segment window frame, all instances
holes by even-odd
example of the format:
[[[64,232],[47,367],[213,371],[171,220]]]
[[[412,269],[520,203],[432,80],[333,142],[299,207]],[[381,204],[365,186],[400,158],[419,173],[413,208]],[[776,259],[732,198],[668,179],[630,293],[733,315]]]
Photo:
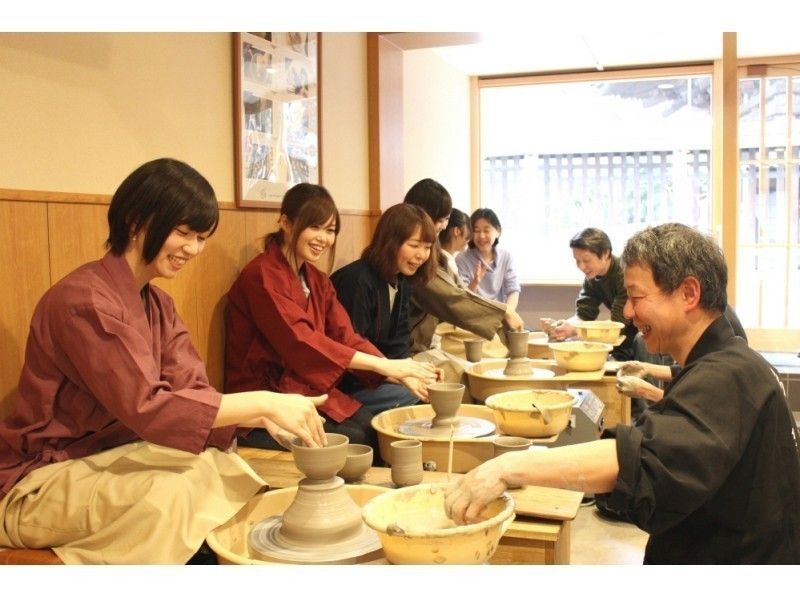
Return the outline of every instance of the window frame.
[[[480,137],[480,91],[485,88],[577,82],[589,82],[636,78],[643,79],[698,75],[711,75],[713,94],[718,94],[721,87],[722,70],[718,61],[679,65],[655,65],[646,67],[618,68],[592,72],[577,72],[511,76],[484,76],[472,78],[472,186],[471,211],[481,206],[481,194],[483,190]],[[729,220],[723,217],[730,210],[737,211],[740,193],[738,188],[739,166],[738,134],[735,143],[736,159],[735,178],[736,192],[723,194],[720,182],[731,184],[727,180],[721,181],[713,171],[710,182],[712,201],[710,221],[714,235],[720,243],[724,233],[730,234]],[[751,346],[759,350],[796,352],[800,347],[800,329],[782,329],[746,328]],[[778,76],[780,69],[789,69],[796,75],[800,66],[800,56],[736,59],[736,91],[735,100],[738,128],[738,80],[749,70],[769,65],[770,76]],[[721,160],[724,148],[730,145],[720,142],[723,122],[718,112],[724,98],[712,99],[712,155],[720,153],[711,160]],[[736,273],[737,262],[735,254],[727,257],[732,276],[729,291],[731,305],[735,299],[737,287]],[[555,282],[530,282],[523,285],[530,287],[560,286]],[[733,245],[738,252],[739,244],[737,230],[733,230]]]

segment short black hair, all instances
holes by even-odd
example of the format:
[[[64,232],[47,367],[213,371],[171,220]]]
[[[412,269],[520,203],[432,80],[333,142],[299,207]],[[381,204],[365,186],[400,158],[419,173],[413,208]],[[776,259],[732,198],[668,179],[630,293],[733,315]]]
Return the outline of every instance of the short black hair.
[[[449,218],[452,208],[452,200],[450,195],[446,188],[436,181],[430,178],[426,178],[419,181],[412,186],[406,194],[403,202],[419,206],[428,214],[434,223],[444,218]]]
[[[478,220],[484,219],[494,228],[498,231],[498,233],[502,232],[502,228],[498,217],[492,209],[488,208],[478,208],[470,215],[470,224],[473,232]],[[473,241],[474,236],[469,240],[469,245],[472,249],[475,247],[474,240]],[[493,247],[495,247],[499,242],[499,237],[494,240]]]
[[[113,195],[108,212],[109,235],[105,245],[113,255],[122,255],[128,246],[132,235],[145,234],[142,257],[145,263],[152,263],[167,238],[176,227],[186,224],[192,231],[212,234],[216,230],[219,219],[219,209],[216,196],[209,182],[198,172],[186,163],[170,158],[159,158],[143,164],[126,177]]]
[[[439,234],[439,240],[442,245],[446,245],[451,239],[453,229],[458,229],[469,228],[469,217],[467,214],[456,208],[452,208],[447,225]]]
[[[612,249],[612,244],[607,234],[602,230],[595,228],[586,228],[571,238],[569,244],[570,248],[588,250],[599,258],[603,258],[607,251],[610,256]]]

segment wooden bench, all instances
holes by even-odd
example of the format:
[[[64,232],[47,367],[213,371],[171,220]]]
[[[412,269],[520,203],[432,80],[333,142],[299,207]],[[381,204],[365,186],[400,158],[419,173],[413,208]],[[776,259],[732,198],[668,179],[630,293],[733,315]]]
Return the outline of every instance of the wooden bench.
[[[54,552],[49,549],[12,549],[0,550],[0,565],[62,565],[64,564]]]

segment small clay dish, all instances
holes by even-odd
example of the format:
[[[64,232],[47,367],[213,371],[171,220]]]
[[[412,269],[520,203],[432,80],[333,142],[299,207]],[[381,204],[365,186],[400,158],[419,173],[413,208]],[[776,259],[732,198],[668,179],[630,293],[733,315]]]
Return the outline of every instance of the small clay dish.
[[[360,481],[373,464],[373,450],[370,446],[361,444],[349,444],[347,450],[347,454],[344,467],[336,474],[343,479],[347,482],[352,483]]]

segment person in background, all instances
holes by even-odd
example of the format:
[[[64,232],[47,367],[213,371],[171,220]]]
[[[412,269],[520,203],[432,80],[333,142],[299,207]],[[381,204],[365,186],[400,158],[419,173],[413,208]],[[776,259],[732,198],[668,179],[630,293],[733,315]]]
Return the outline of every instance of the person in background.
[[[449,269],[456,275],[458,275],[458,268],[455,259],[456,255],[466,248],[470,239],[470,222],[467,214],[456,208],[452,208],[447,225],[439,233],[439,240],[440,252],[446,258]]]
[[[50,548],[66,564],[185,564],[198,550],[209,532],[230,518],[266,484],[235,452],[234,437],[237,425],[264,427],[271,435],[284,431],[298,436],[311,447],[324,444],[323,426],[314,406],[326,397],[309,398],[263,391],[222,395],[209,384],[206,370],[169,295],[150,282],[157,278],[174,279],[202,250],[217,226],[219,214],[215,193],[206,179],[188,164],[164,157],[141,165],[124,180],[113,195],[108,211],[108,252],[98,261],[90,262],[69,273],[44,294],[34,312],[13,411],[0,425],[0,548]]]
[[[525,324],[512,306],[481,297],[465,288],[458,277],[451,272],[444,256],[440,256],[435,275],[428,284],[417,286],[413,289],[409,314],[412,340],[412,354],[420,354],[433,348],[433,339],[438,323],[443,321],[467,330],[474,335],[490,340],[506,326],[513,330],[521,330]],[[409,189],[403,201],[420,207],[432,218],[438,235],[446,226],[452,209],[452,200],[447,190],[438,182],[428,178],[417,182]]]
[[[278,230],[266,236],[263,252],[245,266],[228,293],[225,370],[226,389],[231,392],[265,389],[281,392],[327,394],[327,400],[317,407],[325,417],[324,430],[347,435],[351,443],[368,444],[377,451],[377,436],[370,423],[374,413],[358,400],[338,387],[344,375],[351,372],[365,387],[376,388],[388,378],[402,383],[421,399],[425,396],[420,388],[438,378],[434,366],[407,359],[386,359],[375,346],[354,330],[349,315],[336,298],[336,292],[327,275],[315,266],[326,252],[331,263],[340,226],[339,213],[331,196],[323,186],[301,183],[286,191],[281,204]],[[278,442],[255,429],[242,439],[241,445],[277,449],[289,439]]]
[[[669,354],[683,367],[666,390],[663,400],[645,411],[632,426],[620,424],[604,433],[600,440],[539,452],[515,451],[487,461],[464,476],[446,494],[445,509],[457,523],[475,521],[485,506],[511,485],[543,485],[597,493],[608,493],[608,504],[650,534],[644,556],[645,564],[800,564],[800,449],[797,429],[778,375],[763,357],[735,335],[725,316],[727,269],[721,249],[710,238],[682,224],[669,223],[637,232],[627,243],[621,257],[628,298],[624,307],[625,315],[636,323],[650,352]]]
[[[336,290],[338,299],[349,315],[355,330],[379,349],[384,356],[391,359],[404,359],[410,357],[410,331],[408,319],[408,309],[411,292],[414,285],[427,283],[435,274],[436,256],[431,259],[432,249],[436,238],[434,226],[427,214],[419,207],[407,204],[396,204],[385,211],[379,219],[371,242],[364,250],[360,259],[345,266],[331,275],[331,280]],[[340,387],[349,389],[352,395],[376,414],[392,408],[408,406],[427,400],[427,391],[421,381],[409,379],[417,384],[415,392],[397,383],[384,383],[375,389],[365,388],[355,378],[347,376]]]
[[[462,282],[470,290],[484,297],[505,303],[512,309],[517,310],[521,288],[517,278],[512,255],[506,250],[498,245],[502,229],[500,222],[494,211],[488,208],[478,208],[470,217],[472,231],[469,248],[458,255],[456,262]]]
[[[565,340],[577,336],[575,324],[581,321],[592,321],[597,319],[602,304],[609,309],[611,320],[623,323],[622,333],[625,337],[624,341],[610,353],[616,360],[623,361],[635,359],[634,342],[637,330],[634,324],[624,316],[623,311],[627,298],[619,257],[613,256],[611,241],[604,231],[594,228],[587,228],[574,236],[569,242],[577,267],[586,275],[576,302],[576,314],[549,332],[553,340]]]

